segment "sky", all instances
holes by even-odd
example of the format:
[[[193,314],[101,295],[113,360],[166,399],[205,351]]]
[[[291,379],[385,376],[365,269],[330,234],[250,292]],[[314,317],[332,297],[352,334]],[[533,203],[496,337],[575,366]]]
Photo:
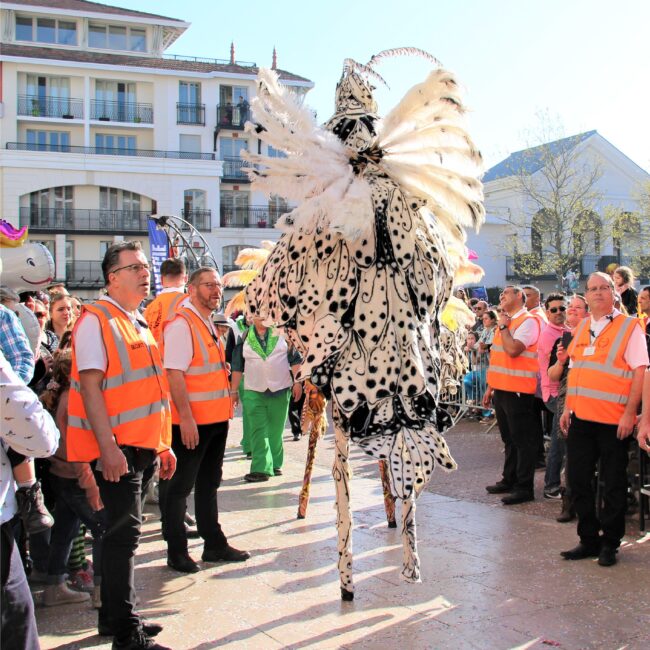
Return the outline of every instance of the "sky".
[[[177,18],[192,23],[188,30],[168,49],[168,53],[228,59],[231,41],[235,43],[236,58],[270,67],[274,46],[278,54],[278,67],[308,78],[316,84],[305,100],[317,111],[320,122],[332,114],[335,85],[341,74],[343,60],[348,57],[364,63],[382,49],[407,46],[418,47],[431,53],[456,74],[466,91],[470,133],[482,151],[488,168],[513,152],[539,143],[540,113],[548,114],[558,137],[594,129],[644,169],[650,172],[650,2],[646,0],[341,0],[188,0],[182,4],[174,0],[106,0],[106,3]],[[386,114],[411,86],[423,80],[431,68],[425,60],[413,58],[396,58],[376,67],[391,88],[377,90],[380,116]]]

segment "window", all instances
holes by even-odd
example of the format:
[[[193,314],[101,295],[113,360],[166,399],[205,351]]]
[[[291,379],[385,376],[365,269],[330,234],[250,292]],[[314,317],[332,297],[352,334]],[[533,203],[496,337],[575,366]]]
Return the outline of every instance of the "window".
[[[108,249],[114,242],[111,240],[107,241],[100,241],[99,244],[99,250],[100,258],[103,259]]]
[[[220,203],[221,227],[234,227],[239,226],[244,227],[248,226],[249,216],[249,192],[238,191],[234,190],[222,190],[220,193]]]
[[[179,151],[183,154],[187,154],[180,157],[186,158],[199,157],[190,155],[192,154],[201,154],[201,136],[199,135],[180,134],[179,139]]]
[[[241,250],[245,249],[248,246],[244,245],[227,245],[222,248],[222,255],[223,271],[225,272],[236,269],[235,262],[236,259]]]
[[[275,148],[270,145],[268,145],[267,154],[269,157],[276,158],[286,158],[287,154],[283,151]]]
[[[88,41],[89,47],[93,48],[125,51],[146,52],[146,28],[134,28],[118,25],[112,25],[97,23],[89,23]]]
[[[17,41],[27,41],[54,44],[67,45],[77,45],[77,27],[76,22],[67,20],[60,20],[49,18],[40,18],[24,16],[17,16],[15,37]]]
[[[72,226],[73,222],[74,186],[59,186],[45,189],[30,193],[30,225],[45,227],[57,227]]]
[[[70,80],[66,77],[53,77],[39,76],[28,74],[26,78],[26,94],[28,102],[26,108],[29,114],[36,116],[57,117],[70,114]]]
[[[100,228],[105,230],[113,228],[117,231],[146,229],[146,225],[141,224],[141,195],[137,193],[112,187],[100,187],[100,201],[99,222]]]
[[[201,84],[193,82],[181,82],[179,84],[179,93],[177,122],[183,124],[204,124],[205,120],[204,112],[204,108],[201,102]]]
[[[281,197],[277,195],[270,195],[268,202],[269,214],[272,223],[275,224],[278,219],[285,213],[289,212],[288,204],[285,198]]]
[[[186,214],[197,210],[206,210],[206,192],[199,189],[190,189],[184,191],[184,210]]]
[[[26,130],[28,150],[43,151],[70,151],[70,132],[30,130]]]
[[[94,108],[92,114],[92,118],[102,120],[107,117],[109,120],[124,121],[134,121],[139,116],[135,105],[136,99],[136,83],[121,82],[114,80],[103,80],[97,79],[95,82],[95,97]]]
[[[99,133],[95,135],[95,146],[98,150],[97,153],[101,153],[123,155],[136,155],[136,146],[137,140],[136,136],[132,136],[108,134],[101,134]]]

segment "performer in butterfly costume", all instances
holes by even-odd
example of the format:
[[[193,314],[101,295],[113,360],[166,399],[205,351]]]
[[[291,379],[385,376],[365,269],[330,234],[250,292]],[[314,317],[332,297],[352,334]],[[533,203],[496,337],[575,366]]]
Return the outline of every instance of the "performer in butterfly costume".
[[[298,203],[298,207],[280,218],[277,226],[284,232],[260,273],[246,289],[249,312],[283,327],[304,358],[300,378],[308,378],[331,399],[336,435],[334,474],[337,491],[339,543],[339,567],[343,599],[353,598],[348,450],[350,438],[372,456],[387,461],[393,492],[403,502],[404,579],[420,581],[415,532],[415,498],[424,488],[436,464],[450,471],[456,467],[441,432],[451,424],[449,416],[437,406],[440,369],[438,348],[439,314],[450,297],[455,274],[477,269],[467,261],[464,226],[478,227],[483,222],[481,156],[462,126],[463,107],[454,75],[438,67],[425,82],[414,87],[382,122],[378,116],[369,78],[380,78],[373,68],[384,56],[418,53],[439,64],[433,57],[411,47],[376,54],[366,66],[347,59],[336,92],[336,113],[321,129],[308,109],[301,107],[272,71],[260,70],[257,95],[251,102],[256,125],[247,124],[263,142],[285,152],[287,157],[272,158],[246,153],[254,189],[276,194]]]

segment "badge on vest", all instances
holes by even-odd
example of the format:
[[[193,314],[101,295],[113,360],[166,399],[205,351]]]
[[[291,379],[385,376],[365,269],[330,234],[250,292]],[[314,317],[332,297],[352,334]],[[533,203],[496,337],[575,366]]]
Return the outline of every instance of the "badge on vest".
[[[592,345],[584,348],[583,352],[583,356],[591,356],[595,354],[595,347],[596,346]]]

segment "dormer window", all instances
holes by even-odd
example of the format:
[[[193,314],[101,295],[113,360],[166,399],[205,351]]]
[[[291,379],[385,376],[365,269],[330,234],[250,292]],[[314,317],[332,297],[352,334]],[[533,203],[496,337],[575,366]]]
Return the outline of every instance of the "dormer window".
[[[51,18],[41,18],[26,16],[16,16],[16,41],[24,41],[64,45],[77,45],[77,27],[76,22]]]
[[[88,44],[91,48],[139,52],[146,52],[146,32],[145,28],[137,28],[118,25],[112,25],[96,23],[90,23],[88,35]]]

